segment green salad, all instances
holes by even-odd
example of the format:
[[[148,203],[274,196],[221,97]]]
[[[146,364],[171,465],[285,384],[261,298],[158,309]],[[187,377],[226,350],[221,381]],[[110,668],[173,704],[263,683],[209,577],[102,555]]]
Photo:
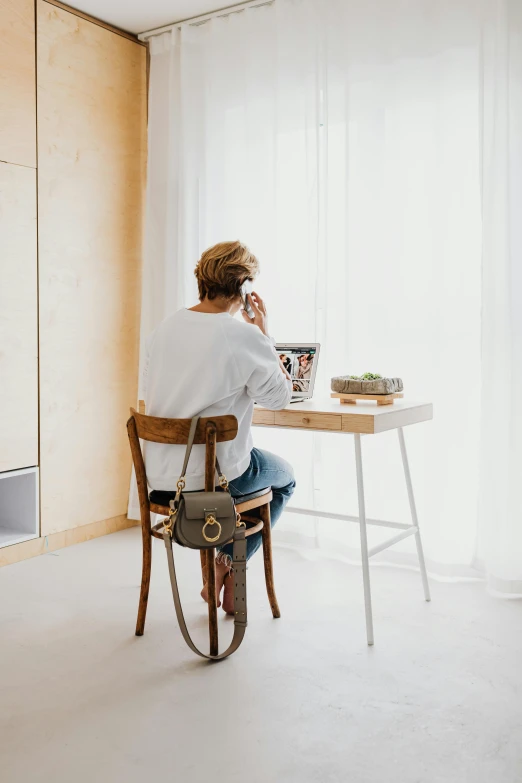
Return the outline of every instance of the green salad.
[[[350,379],[359,380],[375,380],[382,379],[382,375],[368,372],[359,376],[355,375],[350,375],[349,377]]]

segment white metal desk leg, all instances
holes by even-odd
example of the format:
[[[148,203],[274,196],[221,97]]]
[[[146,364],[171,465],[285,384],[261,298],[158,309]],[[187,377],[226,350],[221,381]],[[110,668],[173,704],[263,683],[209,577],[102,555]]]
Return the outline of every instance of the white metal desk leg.
[[[425,600],[430,601],[431,599],[427,574],[420,533],[418,525],[418,520],[408,460],[404,435],[403,428],[398,428],[398,433],[403,464],[412,519],[412,522],[417,528],[415,535],[418,557],[424,592]]]
[[[362,464],[361,438],[360,434],[354,434],[357,481],[360,534],[363,578],[366,622],[367,639],[368,645],[374,645],[373,625],[369,568],[369,562],[367,536],[365,503]]]

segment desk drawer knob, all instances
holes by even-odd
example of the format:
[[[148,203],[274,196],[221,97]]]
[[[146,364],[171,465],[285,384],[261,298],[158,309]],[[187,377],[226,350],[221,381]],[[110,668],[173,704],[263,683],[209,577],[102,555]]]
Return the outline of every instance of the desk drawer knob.
[[[310,423],[310,419],[307,417],[303,417],[302,421],[305,425],[306,424]]]

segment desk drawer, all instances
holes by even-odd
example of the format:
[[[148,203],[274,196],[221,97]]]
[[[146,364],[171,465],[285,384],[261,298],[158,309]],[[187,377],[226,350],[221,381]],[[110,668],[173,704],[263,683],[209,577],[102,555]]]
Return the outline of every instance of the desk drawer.
[[[305,411],[284,410],[275,412],[275,426],[293,427],[305,429],[320,430],[332,430],[341,431],[342,427],[342,416],[337,414],[317,413]]]

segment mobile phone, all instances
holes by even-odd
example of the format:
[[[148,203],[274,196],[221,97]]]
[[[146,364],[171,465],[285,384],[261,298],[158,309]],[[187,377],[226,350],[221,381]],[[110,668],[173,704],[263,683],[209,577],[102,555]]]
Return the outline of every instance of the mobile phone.
[[[246,280],[241,287],[241,296],[243,307],[245,311],[251,320],[255,319],[255,314],[248,300],[247,294],[251,294],[252,290],[252,284],[250,280]]]

